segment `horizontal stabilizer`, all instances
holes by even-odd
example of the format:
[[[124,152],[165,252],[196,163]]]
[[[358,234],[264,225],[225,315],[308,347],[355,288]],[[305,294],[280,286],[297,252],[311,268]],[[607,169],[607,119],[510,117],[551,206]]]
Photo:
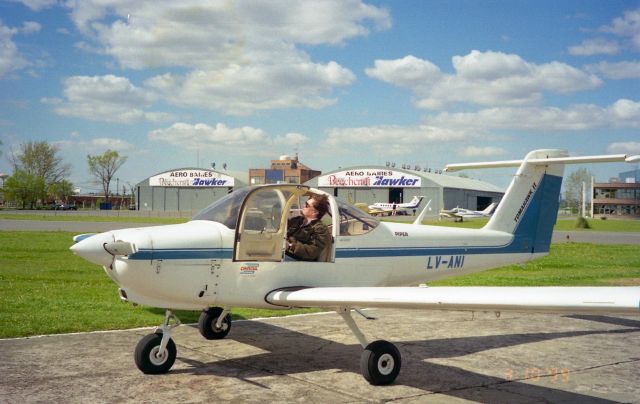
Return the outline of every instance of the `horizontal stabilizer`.
[[[326,288],[310,288],[297,290],[281,289],[270,292],[266,297],[266,301],[275,305],[293,307],[344,307],[363,308],[368,307],[418,309],[495,311],[511,310],[516,311],[585,312],[627,312],[636,314],[640,312],[640,287],[328,287]]]
[[[563,157],[541,158],[537,158],[526,160],[526,163],[534,165],[561,164],[575,164],[594,163],[617,162],[634,162],[638,160],[640,156],[630,156],[621,154],[615,155],[586,156],[578,157]],[[473,163],[450,164],[445,167],[444,171],[451,172],[467,169],[494,168],[511,167],[519,167],[525,160],[510,160],[506,161],[483,162]]]

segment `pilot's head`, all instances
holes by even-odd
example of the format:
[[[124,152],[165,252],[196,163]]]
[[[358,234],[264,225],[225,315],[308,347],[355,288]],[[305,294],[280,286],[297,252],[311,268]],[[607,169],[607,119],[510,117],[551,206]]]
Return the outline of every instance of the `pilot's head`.
[[[304,206],[305,206],[306,214],[317,219],[321,219],[327,213],[329,209],[329,204],[328,197],[323,194],[310,194],[308,199]]]

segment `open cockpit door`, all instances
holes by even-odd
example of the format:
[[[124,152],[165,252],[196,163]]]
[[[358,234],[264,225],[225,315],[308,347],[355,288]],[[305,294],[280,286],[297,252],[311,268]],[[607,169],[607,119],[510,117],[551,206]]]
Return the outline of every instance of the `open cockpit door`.
[[[282,261],[284,252],[284,246],[287,228],[287,220],[292,206],[297,206],[299,198],[309,191],[309,187],[298,185],[275,185],[255,188],[248,193],[242,204],[239,214],[234,250],[234,261]]]

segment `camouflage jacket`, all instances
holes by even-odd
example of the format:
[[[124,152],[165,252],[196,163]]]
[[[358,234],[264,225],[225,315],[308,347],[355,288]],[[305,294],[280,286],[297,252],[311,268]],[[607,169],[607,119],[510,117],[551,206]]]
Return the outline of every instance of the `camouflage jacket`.
[[[296,259],[306,261],[317,261],[321,253],[326,246],[331,243],[331,235],[328,228],[319,220],[315,220],[306,225],[303,225],[304,218],[301,216],[292,218],[288,221],[287,236],[288,243],[287,244],[286,254]]]

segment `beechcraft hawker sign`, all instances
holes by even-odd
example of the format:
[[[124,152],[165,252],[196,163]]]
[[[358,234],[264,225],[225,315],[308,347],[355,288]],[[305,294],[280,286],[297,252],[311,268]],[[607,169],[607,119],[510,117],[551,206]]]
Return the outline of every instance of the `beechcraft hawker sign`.
[[[392,187],[415,188],[421,187],[421,177],[405,173],[392,170],[360,169],[337,172],[318,177],[318,187],[364,187],[368,188],[373,187]]]

